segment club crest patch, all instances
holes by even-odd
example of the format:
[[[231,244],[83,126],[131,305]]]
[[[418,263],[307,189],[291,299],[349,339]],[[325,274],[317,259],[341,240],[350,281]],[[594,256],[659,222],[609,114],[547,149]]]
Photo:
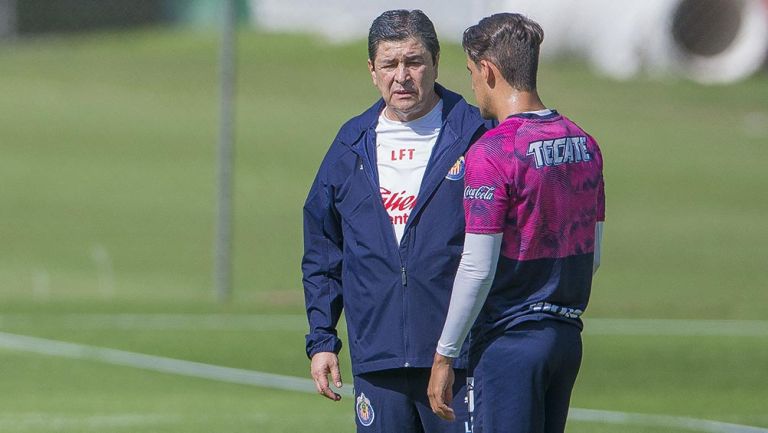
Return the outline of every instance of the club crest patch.
[[[373,408],[371,405],[370,401],[363,392],[356,398],[356,411],[359,422],[360,421],[361,425],[366,427],[371,425],[374,421],[375,413]]]
[[[462,155],[451,168],[445,178],[449,180],[456,181],[460,180],[464,177],[465,171],[465,159]]]

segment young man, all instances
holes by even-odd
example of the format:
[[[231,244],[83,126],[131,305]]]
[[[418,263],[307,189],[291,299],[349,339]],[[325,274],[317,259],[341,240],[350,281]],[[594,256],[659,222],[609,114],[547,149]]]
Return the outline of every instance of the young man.
[[[439,416],[451,420],[452,363],[473,322],[470,352],[474,381],[473,432],[555,433],[564,431],[571,392],[581,363],[581,315],[588,303],[593,273],[598,266],[604,207],[602,157],[596,141],[570,120],[543,105],[536,90],[539,47],[544,35],[539,25],[521,15],[505,13],[487,17],[465,31],[463,41],[474,92],[483,117],[498,118],[500,126],[484,135],[468,153],[464,195],[467,234],[461,262],[455,279],[448,315],[437,347],[428,391],[432,408]]]
[[[434,351],[448,307],[450,288],[461,255],[464,233],[462,201],[465,151],[487,128],[477,109],[467,104],[462,97],[436,84],[440,47],[431,21],[420,11],[395,10],[386,12],[374,20],[369,32],[369,73],[382,98],[366,111],[343,125],[322,163],[304,206],[304,229],[305,251],[302,265],[307,314],[310,327],[305,346],[318,392],[336,402],[341,397],[330,388],[328,374],[337,388],[342,385],[337,356],[342,346],[335,330],[343,308],[348,328],[354,382],[356,419],[359,432],[399,433],[417,432],[436,433],[465,433],[465,424],[442,421],[431,411],[426,391]],[[458,377],[464,377],[465,362],[459,359],[454,366]],[[461,395],[466,391],[462,379],[451,390]],[[459,418],[467,419],[465,405],[458,404]]]

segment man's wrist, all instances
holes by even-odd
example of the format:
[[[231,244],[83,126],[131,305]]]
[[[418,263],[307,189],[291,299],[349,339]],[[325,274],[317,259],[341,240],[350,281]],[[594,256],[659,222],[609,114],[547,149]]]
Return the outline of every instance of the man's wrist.
[[[447,366],[452,367],[455,359],[456,358],[452,357],[446,356],[436,352],[434,358],[433,365],[436,366]]]

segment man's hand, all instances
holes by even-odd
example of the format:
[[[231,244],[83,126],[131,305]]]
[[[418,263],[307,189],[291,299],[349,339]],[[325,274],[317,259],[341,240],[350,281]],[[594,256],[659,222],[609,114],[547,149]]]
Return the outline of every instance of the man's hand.
[[[454,412],[450,406],[453,398],[452,389],[455,378],[453,368],[453,358],[446,357],[437,353],[435,355],[428,387],[428,394],[432,411],[441,418],[451,421],[455,420],[455,416]]]
[[[339,367],[338,358],[336,354],[332,352],[320,352],[313,355],[311,362],[311,374],[316,386],[318,393],[334,401],[341,401],[341,396],[330,389],[328,378],[328,374],[331,374],[332,379],[337,388],[342,388],[342,382]]]

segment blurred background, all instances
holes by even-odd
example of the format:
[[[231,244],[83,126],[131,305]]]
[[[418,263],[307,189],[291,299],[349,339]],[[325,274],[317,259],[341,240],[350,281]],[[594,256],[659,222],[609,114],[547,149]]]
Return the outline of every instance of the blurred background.
[[[474,102],[459,42],[462,30],[488,14],[503,11],[524,12],[541,23],[545,31],[539,89],[545,103],[572,118],[597,138],[604,152],[607,202],[604,255],[585,320],[585,358],[573,397],[568,432],[768,432],[768,66],[768,0],[651,0],[639,3],[598,0],[419,1],[199,0],[0,0],[0,261],[0,432],[293,432],[319,428],[354,432],[353,398],[335,404],[312,394],[308,378],[301,280],[301,206],[318,165],[339,127],[379,98],[366,70],[368,25],[385,9],[420,8],[435,22],[442,45],[439,81]],[[343,352],[344,376],[351,388],[347,353]]]

